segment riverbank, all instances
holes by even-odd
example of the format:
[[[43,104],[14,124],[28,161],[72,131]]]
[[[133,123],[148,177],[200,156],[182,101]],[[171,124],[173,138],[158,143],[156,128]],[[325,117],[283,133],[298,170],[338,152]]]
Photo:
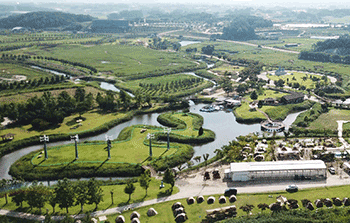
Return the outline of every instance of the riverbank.
[[[168,150],[166,145],[159,140],[166,140],[166,135],[163,131],[163,127],[159,127],[142,125],[130,126],[121,131],[116,141],[112,141],[110,152],[110,158],[107,159],[106,147],[104,142],[85,142],[79,145],[79,151],[85,151],[79,155],[79,159],[74,159],[74,146],[71,144],[55,147],[48,148],[48,160],[42,156],[42,151],[35,151],[21,158],[11,166],[10,173],[13,177],[20,178],[28,181],[39,180],[54,180],[63,178],[112,177],[120,177],[139,176],[143,171],[143,166],[149,165],[158,171],[163,171],[167,168],[172,168],[185,162],[191,159],[194,153],[192,146],[184,144],[196,144],[209,142],[215,140],[215,133],[209,130],[204,129],[201,135],[198,133],[203,123],[203,119],[200,115],[187,113],[167,113],[162,115],[168,117],[167,125],[174,126],[180,122],[182,127],[173,130],[169,136],[170,145]],[[146,137],[150,134],[154,135],[154,140],[152,140],[152,149]],[[128,148],[127,152],[124,148]]]

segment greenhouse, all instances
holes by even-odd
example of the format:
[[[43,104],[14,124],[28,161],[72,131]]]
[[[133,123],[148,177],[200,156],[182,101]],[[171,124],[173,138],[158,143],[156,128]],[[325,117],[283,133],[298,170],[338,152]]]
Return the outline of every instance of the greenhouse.
[[[306,161],[283,161],[261,162],[252,162],[230,163],[230,169],[225,169],[225,178],[234,181],[249,181],[254,180],[283,179],[289,180],[294,179],[325,179],[327,175],[327,169],[325,163],[321,160],[308,160]]]

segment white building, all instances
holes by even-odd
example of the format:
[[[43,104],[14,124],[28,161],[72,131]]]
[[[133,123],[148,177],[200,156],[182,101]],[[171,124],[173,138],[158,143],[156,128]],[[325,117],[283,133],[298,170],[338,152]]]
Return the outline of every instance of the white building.
[[[301,177],[308,177],[312,179],[317,178],[326,178],[327,174],[327,169],[325,163],[321,160],[307,160],[305,161],[284,161],[254,162],[250,162],[230,163],[230,169],[225,169],[225,178],[234,181],[248,181],[252,180],[273,179],[283,179],[290,180],[295,178],[296,176]]]

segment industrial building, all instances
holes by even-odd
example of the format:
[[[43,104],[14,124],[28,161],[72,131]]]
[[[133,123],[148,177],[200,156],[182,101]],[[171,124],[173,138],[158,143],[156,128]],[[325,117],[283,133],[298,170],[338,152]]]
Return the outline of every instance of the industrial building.
[[[250,181],[254,180],[283,179],[289,180],[294,179],[322,179],[326,178],[327,174],[327,169],[325,163],[321,160],[308,160],[304,161],[280,161],[258,162],[250,162],[230,163],[230,169],[225,169],[225,178],[234,181]]]

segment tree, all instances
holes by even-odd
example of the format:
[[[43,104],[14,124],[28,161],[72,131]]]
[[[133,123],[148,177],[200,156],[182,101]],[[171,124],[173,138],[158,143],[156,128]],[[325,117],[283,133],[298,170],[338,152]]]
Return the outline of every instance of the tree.
[[[150,170],[148,169],[140,176],[139,180],[140,186],[145,189],[146,193],[145,197],[146,195],[147,197],[147,190],[149,187],[151,179],[150,174]]]
[[[56,185],[55,191],[57,202],[60,208],[66,208],[66,212],[68,213],[69,211],[69,207],[72,207],[74,204],[75,198],[74,189],[70,181],[66,178],[62,180],[58,180],[57,187]]]
[[[250,98],[253,100],[255,100],[259,97],[258,96],[255,90],[250,94]]]
[[[57,200],[56,195],[54,191],[50,191],[48,195],[48,203],[52,206],[53,210],[52,214],[53,213],[55,213],[55,207],[57,204]]]
[[[207,165],[207,161],[209,157],[209,155],[210,154],[206,153],[202,155],[205,163],[205,167]]]
[[[88,200],[87,198],[88,204],[95,204],[97,210],[98,205],[102,200],[103,202],[103,191],[101,187],[100,186],[99,182],[96,181],[95,178],[92,178],[88,181],[87,186],[87,194]]]
[[[20,206],[22,208],[23,201],[25,201],[26,194],[26,190],[18,190],[18,192],[17,190],[13,196],[12,194],[12,202],[16,203],[16,206]]]
[[[34,207],[39,208],[39,209],[41,213],[41,208],[44,207],[45,204],[48,198],[49,193],[48,188],[43,185],[42,183],[38,184],[37,182],[33,182],[31,186],[27,189],[26,196],[26,200],[28,204],[31,208]]]
[[[171,185],[171,191],[173,191],[173,188],[175,184],[175,178],[172,171],[168,168],[167,168],[164,174],[163,178],[163,182]]]
[[[87,182],[85,181],[78,181],[74,186],[74,191],[76,198],[76,203],[74,204],[78,205],[78,203],[81,207],[81,212],[83,212],[83,207],[86,202],[87,202],[88,198],[88,194],[85,192],[88,191]]]
[[[224,155],[224,154],[223,150],[219,149],[217,149],[213,152],[217,155],[215,156],[218,156],[218,158],[222,158]]]
[[[196,162],[200,162],[201,158],[201,156],[197,156],[193,158]]]
[[[199,136],[203,135],[203,131],[204,133],[202,126],[199,128],[198,135]]]
[[[131,199],[131,194],[133,194],[136,188],[135,188],[134,184],[130,181],[128,181],[126,187],[124,188],[124,192],[129,195],[129,198],[127,202],[129,202]]]
[[[247,213],[247,217],[248,215],[254,207],[253,205],[247,204],[245,205],[240,207],[240,209],[243,209],[241,210]]]
[[[269,208],[269,205],[265,203],[260,203],[259,205],[258,203],[258,208],[262,210],[263,211]]]
[[[3,194],[4,194],[6,205],[8,204],[8,189],[9,189],[11,185],[11,181],[6,179],[2,179],[0,182],[0,188],[3,188],[4,190]]]

